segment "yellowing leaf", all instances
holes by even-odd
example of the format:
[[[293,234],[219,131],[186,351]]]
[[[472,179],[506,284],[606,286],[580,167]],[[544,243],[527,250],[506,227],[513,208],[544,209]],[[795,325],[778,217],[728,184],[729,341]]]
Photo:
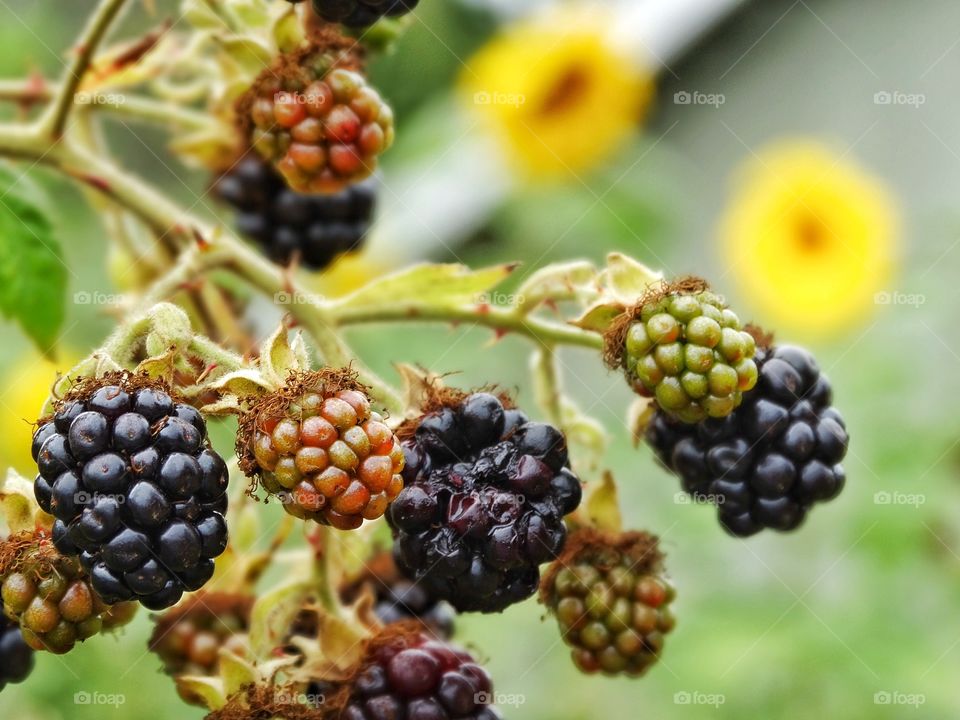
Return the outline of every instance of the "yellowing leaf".
[[[623,302],[628,305],[634,304],[646,291],[649,286],[663,279],[663,275],[653,270],[624,254],[615,252],[608,255],[607,260],[607,267],[603,273],[603,279],[607,288],[614,298]]]
[[[605,301],[596,303],[589,308],[578,318],[569,323],[582,329],[602,334],[608,329],[613,322],[625,309],[622,303]]]
[[[190,698],[192,703],[204,706],[211,710],[218,710],[226,704],[227,697],[224,691],[222,682],[219,678],[186,676],[175,676],[174,680],[182,697]]]
[[[297,581],[273,589],[258,598],[251,611],[250,628],[250,644],[255,658],[265,658],[286,638],[296,616],[309,597],[315,593],[314,585],[305,581]]]
[[[457,264],[421,264],[381,278],[366,285],[355,292],[338,301],[337,306],[351,310],[368,309],[401,305],[413,309],[435,307],[454,307],[488,302],[485,294],[512,273],[516,264],[499,265],[474,271],[465,266]]]
[[[591,524],[600,529],[612,532],[620,532],[622,528],[622,518],[620,510],[617,489],[612,475],[607,471],[599,484],[594,485],[588,493],[586,501],[586,511]]]
[[[591,262],[583,260],[549,265],[539,269],[524,281],[516,291],[518,309],[524,312],[530,312],[546,300],[578,300],[597,295],[599,291],[596,285],[597,270]]]

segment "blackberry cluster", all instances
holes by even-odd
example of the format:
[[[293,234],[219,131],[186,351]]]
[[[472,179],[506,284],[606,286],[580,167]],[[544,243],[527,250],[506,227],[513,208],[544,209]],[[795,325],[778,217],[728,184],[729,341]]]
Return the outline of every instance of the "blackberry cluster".
[[[686,423],[695,423],[707,417],[725,417],[741,403],[743,393],[754,387],[757,379],[757,369],[754,362],[755,342],[750,334],[742,330],[738,317],[713,293],[704,290],[700,292],[667,292],[663,297],[643,305],[638,319],[627,328],[623,347],[617,349],[629,381],[639,393],[654,396],[660,408]]]
[[[353,681],[347,702],[338,716],[341,720],[439,720],[498,720],[501,716],[490,704],[492,697],[492,682],[487,672],[466,652],[420,634],[397,635],[388,641],[374,642],[368,652],[362,669]]]
[[[91,586],[89,579],[76,558],[57,556],[32,565],[30,557],[25,558],[23,567],[4,576],[1,592],[4,614],[19,622],[24,641],[35,650],[45,650],[58,654],[69,652],[76,643],[99,633],[103,627],[103,616],[108,608]]]
[[[438,637],[448,639],[453,635],[455,614],[449,604],[432,597],[422,585],[412,582],[400,574],[390,553],[386,552],[376,556],[366,564],[363,576],[341,590],[341,598],[348,603],[354,602],[364,589],[372,593],[375,600],[374,613],[383,624],[391,624],[413,620],[421,623]]]
[[[385,425],[381,416],[371,410],[369,401],[364,393],[354,388],[333,392],[305,390],[283,413],[273,414],[254,411],[251,447],[239,449],[248,458],[244,463],[245,469],[259,476],[260,482],[269,493],[281,495],[286,512],[303,519],[311,519],[343,530],[356,529],[366,520],[373,520],[382,516],[404,484],[400,474],[404,464],[404,455],[391,430]]]
[[[391,146],[394,136],[393,111],[359,73],[341,68],[330,69],[330,57],[321,54],[301,58],[298,65],[285,71],[268,71],[251,90],[249,96],[249,117],[252,122],[250,139],[253,146],[262,157],[274,163],[290,187],[300,192],[321,193],[337,192],[371,175],[377,165],[377,157]]]
[[[594,539],[578,548],[576,553],[550,574],[541,590],[542,597],[556,616],[565,642],[572,647],[572,660],[582,672],[593,673],[641,675],[656,662],[664,642],[664,635],[674,629],[675,619],[668,606],[675,596],[674,587],[659,573],[659,557],[643,535],[627,535],[612,540]]]
[[[317,14],[329,22],[341,23],[349,27],[360,28],[372,25],[383,17],[396,17],[404,15],[412,11],[418,4],[419,0],[313,0],[313,5]]]
[[[246,634],[249,628],[249,618],[253,599],[243,595],[201,592],[159,617],[149,643],[150,650],[162,660],[166,672],[171,675],[211,676],[216,674],[219,663],[219,649],[226,648],[241,656],[247,652]]]
[[[745,395],[743,405],[725,419],[709,419],[694,427],[683,424],[658,411],[647,429],[646,439],[665,466],[680,477],[683,489],[697,499],[716,503],[721,524],[730,534],[747,537],[765,528],[788,531],[798,528],[812,504],[837,497],[845,484],[845,473],[841,463],[847,450],[848,437],[842,417],[831,405],[832,387],[809,352],[799,347],[783,346],[758,351],[759,381],[756,388]]]
[[[0,613],[0,692],[9,683],[19,683],[26,679],[34,667],[34,659],[33,650],[27,645],[22,636],[20,626]]]
[[[376,198],[375,183],[369,180],[330,195],[302,194],[288,188],[284,180],[272,167],[257,156],[247,156],[216,182],[215,191],[221,199],[237,210],[236,225],[238,232],[256,242],[275,263],[287,265],[296,255],[307,268],[319,270],[329,266],[340,254],[357,251],[361,248],[371,225]]]
[[[425,588],[431,596],[449,601],[459,611],[495,612],[533,595],[540,581],[539,565],[553,559],[562,550],[566,535],[563,517],[580,505],[581,485],[569,468],[565,440],[560,431],[549,425],[529,421],[518,409],[505,409],[499,398],[487,393],[474,393],[454,407],[446,407],[422,417],[412,440],[404,442],[406,486],[391,506],[387,516],[394,535],[394,554],[400,570]]]
[[[194,407],[174,402],[168,393],[155,387],[127,388],[126,378],[65,399],[51,420],[43,423],[34,434],[33,451],[39,470],[34,493],[42,509],[54,515],[53,540],[61,554],[78,557],[98,595],[108,604],[135,599],[150,609],[161,609],[178,602],[184,590],[198,590],[213,574],[214,560],[226,547],[227,468],[222,458],[209,447],[204,420]]]

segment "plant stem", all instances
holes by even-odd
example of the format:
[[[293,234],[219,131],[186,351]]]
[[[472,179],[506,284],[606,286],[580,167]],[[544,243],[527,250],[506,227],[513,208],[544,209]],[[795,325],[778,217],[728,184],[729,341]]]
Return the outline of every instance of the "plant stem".
[[[66,71],[63,82],[54,95],[53,101],[39,121],[40,134],[58,141],[62,135],[69,114],[74,106],[75,94],[87,71],[99,45],[113,21],[125,4],[127,0],[101,0],[79,38],[76,46],[74,59]]]
[[[597,349],[602,349],[602,336],[567,325],[531,316],[518,314],[508,307],[468,305],[452,307],[425,307],[417,305],[399,303],[375,307],[352,308],[342,303],[335,303],[332,309],[332,318],[338,325],[399,321],[425,321],[468,322],[491,328],[502,333],[515,332],[546,344],[562,344]]]
[[[85,106],[85,111],[100,111],[122,117],[180,129],[200,130],[211,128],[215,122],[211,117],[201,112],[174,103],[140,95],[115,93],[113,103],[95,103]],[[49,102],[59,90],[59,85],[42,81],[0,79],[0,101],[10,101],[29,105]]]

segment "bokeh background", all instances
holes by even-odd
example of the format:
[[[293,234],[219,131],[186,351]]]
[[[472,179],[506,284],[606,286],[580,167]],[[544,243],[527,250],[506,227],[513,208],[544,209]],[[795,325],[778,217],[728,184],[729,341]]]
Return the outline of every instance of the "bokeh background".
[[[494,74],[475,73],[474,55],[505,32],[520,32],[520,45],[542,43],[524,17],[546,3],[424,0],[394,56],[373,66],[374,81],[396,108],[399,141],[383,162],[382,216],[367,256],[335,268],[322,287],[340,291],[382,270],[417,259],[483,264],[521,259],[520,277],[549,262],[584,257],[600,262],[615,249],[675,275],[694,273],[709,278],[743,316],[774,325],[779,339],[812,346],[830,377],[852,437],[846,490],[836,501],[814,510],[800,532],[736,540],[721,533],[711,509],[677,502],[677,482],[628,441],[624,418],[631,393],[587,351],[563,352],[566,391],[612,431],[609,464],[619,479],[627,524],[661,534],[676,586],[678,623],[657,666],[641,681],[579,676],[541,607],[531,601],[497,616],[462,618],[458,638],[486,660],[501,692],[522,700],[503,712],[515,720],[610,718],[956,718],[960,713],[956,682],[960,653],[960,369],[957,278],[960,274],[960,93],[960,6],[950,0],[906,4],[897,0],[787,0],[607,3],[636,95],[635,108],[609,93],[561,135],[554,149],[583,148],[589,161],[531,164],[523,148],[506,142],[497,109],[469,101],[476,91],[511,92],[511,68],[525,76],[527,94],[558,80],[500,47]],[[66,658],[43,655],[31,680],[2,692],[0,714],[17,720],[202,717],[178,701],[172,684],[145,648],[150,626],[143,613],[120,637],[91,640]],[[457,371],[464,387],[494,380],[532,399],[525,369],[529,347],[517,337],[489,345],[489,332],[464,326],[357,330],[349,336],[372,367],[393,379],[392,361],[419,362],[439,372]],[[0,0],[0,77],[60,73],[62,56],[94,1],[61,3]],[[13,325],[3,325],[0,352],[0,465],[23,467],[25,424],[51,374]],[[110,291],[104,230],[77,192],[41,171],[29,173],[55,196],[56,226],[72,272],[70,292]],[[183,199],[201,196],[209,178],[176,164],[163,131],[113,123],[110,136],[124,161]],[[63,366],[100,342],[114,322],[101,306],[71,304],[61,349]],[[575,105],[603,66],[589,42],[567,56],[580,69],[565,80],[558,102]],[[828,228],[772,221],[763,208],[795,206],[807,197]],[[125,695],[117,707],[77,705],[77,692]],[[151,23],[139,8],[124,21],[130,31]],[[579,25],[554,15],[546,27],[574,32]],[[176,17],[175,3],[157,0],[157,13]],[[763,279],[783,276],[782,292],[772,294]],[[222,452],[230,449],[229,427],[217,435]]]

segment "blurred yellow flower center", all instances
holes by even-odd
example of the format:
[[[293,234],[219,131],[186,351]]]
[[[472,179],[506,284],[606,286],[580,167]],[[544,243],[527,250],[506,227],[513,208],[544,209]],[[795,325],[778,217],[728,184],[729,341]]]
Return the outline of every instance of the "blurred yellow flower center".
[[[841,161],[819,144],[792,141],[769,148],[743,168],[736,191],[722,221],[721,231],[727,261],[736,275],[739,287],[753,303],[752,313],[759,322],[805,335],[828,334],[860,321],[873,307],[875,294],[887,288],[895,255],[897,216],[893,199],[879,182],[856,167]]]
[[[653,88],[651,76],[612,45],[607,35],[613,21],[603,13],[584,14],[568,11],[558,11],[513,26],[484,46],[469,62],[462,81],[466,102],[485,119],[518,169],[531,176],[567,176],[591,169],[608,158],[624,140],[635,134],[650,102]]]

